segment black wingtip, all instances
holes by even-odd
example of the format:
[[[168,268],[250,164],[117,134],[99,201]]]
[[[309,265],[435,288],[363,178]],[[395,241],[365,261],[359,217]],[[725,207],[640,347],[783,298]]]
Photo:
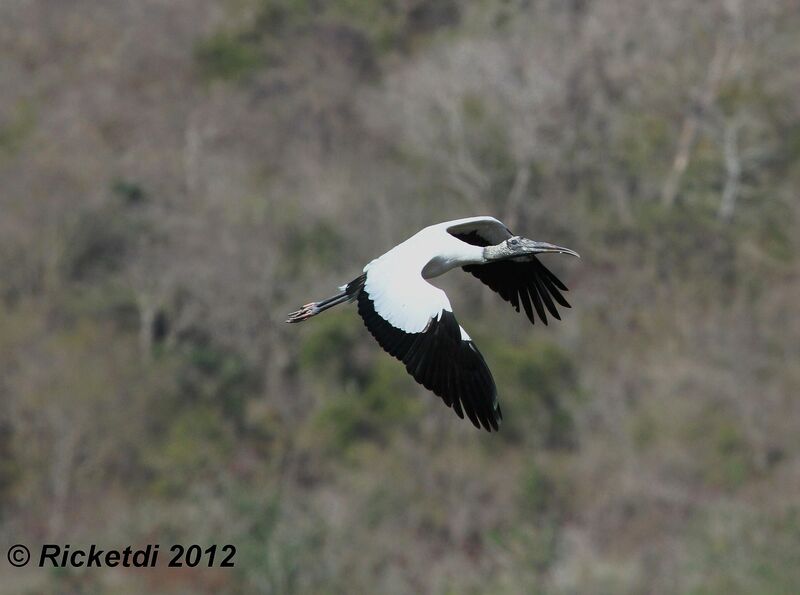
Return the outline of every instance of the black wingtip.
[[[461,328],[452,312],[444,309],[438,317],[432,317],[425,329],[417,333],[407,333],[393,326],[376,312],[374,303],[367,291],[363,290],[357,296],[358,311],[369,332],[387,352],[405,364],[406,370],[417,382],[438,396],[463,420],[466,416],[475,428],[496,432],[499,428],[496,412],[496,388],[487,365],[480,353],[471,342],[462,339]]]

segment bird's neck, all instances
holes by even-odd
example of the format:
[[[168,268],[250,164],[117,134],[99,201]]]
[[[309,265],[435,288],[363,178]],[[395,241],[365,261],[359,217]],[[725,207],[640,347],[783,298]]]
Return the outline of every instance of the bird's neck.
[[[428,260],[421,271],[423,278],[427,279],[435,277],[455,268],[475,264],[482,264],[486,262],[484,257],[483,248],[477,246],[465,245],[459,245],[456,250],[451,250],[443,251],[432,258]]]
[[[483,247],[482,252],[482,262],[485,263],[497,261],[505,259],[509,257],[508,251],[503,243],[498,245],[491,245]]]

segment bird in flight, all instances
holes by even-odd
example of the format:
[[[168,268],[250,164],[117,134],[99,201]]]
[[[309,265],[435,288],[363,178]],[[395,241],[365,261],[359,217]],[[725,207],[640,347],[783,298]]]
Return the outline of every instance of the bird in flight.
[[[322,301],[309,303],[289,315],[286,322],[299,323],[341,303],[355,301],[364,324],[383,349],[404,363],[407,371],[415,380],[436,394],[463,419],[465,413],[475,427],[490,431],[498,429],[502,416],[494,380],[484,359],[465,330],[457,323],[447,294],[427,281],[459,266],[476,277],[520,311],[520,304],[532,324],[537,316],[547,325],[547,313],[560,320],[557,305],[571,307],[563,295],[567,288],[535,255],[545,253],[579,254],[570,249],[513,235],[505,225],[493,217],[481,216],[448,221],[427,227],[364,266],[362,275],[340,288],[340,293]]]

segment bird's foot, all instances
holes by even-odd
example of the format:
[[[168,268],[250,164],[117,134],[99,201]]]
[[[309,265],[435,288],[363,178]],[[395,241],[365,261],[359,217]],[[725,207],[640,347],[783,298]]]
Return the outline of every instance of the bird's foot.
[[[320,311],[317,306],[316,301],[303,306],[302,308],[289,314],[286,321],[288,323],[297,323],[308,319],[319,313]]]

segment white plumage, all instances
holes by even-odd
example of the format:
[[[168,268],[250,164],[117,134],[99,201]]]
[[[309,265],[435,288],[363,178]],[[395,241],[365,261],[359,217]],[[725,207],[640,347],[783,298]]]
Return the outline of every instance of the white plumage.
[[[567,289],[534,255],[550,252],[578,255],[572,250],[515,236],[497,219],[487,216],[460,219],[429,226],[366,265],[361,276],[341,288],[341,293],[320,302],[314,302],[289,315],[287,322],[301,322],[333,306],[350,301],[357,301],[359,313],[368,329],[385,350],[402,361],[415,379],[439,396],[462,417],[466,414],[475,426],[495,431],[502,417],[492,376],[483,358],[464,329],[457,323],[445,292],[426,281],[459,266],[473,274],[508,301],[519,311],[521,304],[533,324],[534,312],[547,325],[547,312],[560,319],[555,303],[569,308],[562,294]]]

